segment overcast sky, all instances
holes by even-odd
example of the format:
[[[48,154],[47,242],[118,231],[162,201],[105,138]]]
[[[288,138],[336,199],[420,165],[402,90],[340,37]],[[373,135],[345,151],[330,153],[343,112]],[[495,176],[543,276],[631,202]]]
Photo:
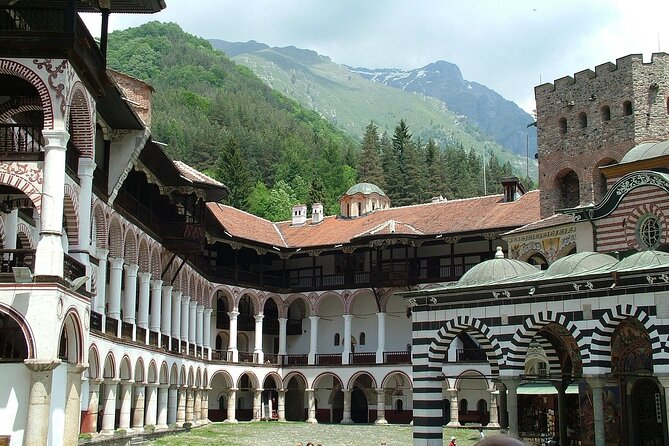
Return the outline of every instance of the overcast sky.
[[[185,31],[201,37],[237,41],[255,40],[273,46],[293,46],[315,50],[339,63],[370,68],[388,67],[408,69],[417,68],[438,60],[445,60],[458,65],[465,79],[485,84],[530,112],[534,109],[533,86],[549,81],[633,53],[643,53],[646,60],[659,49],[669,53],[669,2],[660,0],[340,0],[166,0],[167,9],[155,15],[111,15],[110,30],[127,28],[152,20],[177,22]],[[100,35],[97,17],[85,19],[94,35]]]

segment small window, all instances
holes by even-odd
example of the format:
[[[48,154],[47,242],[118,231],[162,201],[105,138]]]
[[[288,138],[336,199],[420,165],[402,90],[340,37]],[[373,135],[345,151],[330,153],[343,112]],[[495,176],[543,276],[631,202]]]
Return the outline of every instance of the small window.
[[[610,107],[608,106],[603,106],[601,109],[601,117],[603,122],[607,122],[610,121],[611,117]]]
[[[559,122],[560,130],[562,134],[566,134],[567,132],[567,122],[566,118],[562,117],[564,118],[560,118]]]
[[[586,113],[582,112],[578,116],[580,128],[582,129],[587,128],[587,117]]]
[[[640,218],[637,227],[637,240],[641,249],[646,249],[648,250],[656,248],[659,244],[661,239],[662,229],[661,223],[658,217],[653,214],[646,214]]]
[[[359,345],[365,345],[366,341],[366,336],[364,332],[361,332],[359,336],[359,341],[360,339]]]
[[[358,211],[358,216],[361,216],[362,214],[362,203],[357,203]]]
[[[340,335],[339,333],[335,333],[334,338],[334,346],[339,346],[340,344]]]
[[[467,414],[468,410],[468,404],[467,399],[461,399],[459,405],[459,412],[463,414]]]
[[[631,101],[625,101],[623,104],[623,113],[625,116],[629,116],[632,115],[633,111],[632,105]]]

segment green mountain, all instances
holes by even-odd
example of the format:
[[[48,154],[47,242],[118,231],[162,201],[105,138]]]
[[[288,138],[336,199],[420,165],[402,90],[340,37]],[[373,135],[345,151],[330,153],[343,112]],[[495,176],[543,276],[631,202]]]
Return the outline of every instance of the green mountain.
[[[410,125],[414,135],[424,141],[432,138],[441,146],[457,144],[480,153],[494,153],[502,163],[508,161],[519,175],[525,176],[527,159],[524,155],[516,155],[499,144],[473,120],[460,113],[453,113],[442,100],[417,92],[413,92],[376,82],[346,66],[334,63],[327,57],[314,52],[293,47],[275,48],[254,41],[239,43],[210,39],[212,45],[227,53],[234,61],[246,66],[273,88],[294,99],[304,106],[317,111],[332,123],[359,139],[369,121],[374,121],[382,132],[392,133],[399,120],[403,119]],[[529,162],[529,174],[536,179],[537,171],[536,163],[532,158]]]

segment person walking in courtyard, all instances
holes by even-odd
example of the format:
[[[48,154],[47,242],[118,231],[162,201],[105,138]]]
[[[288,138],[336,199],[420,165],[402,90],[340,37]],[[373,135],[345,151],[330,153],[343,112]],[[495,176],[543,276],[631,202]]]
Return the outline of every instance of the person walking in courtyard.
[[[449,446],[456,446],[456,437],[452,436],[450,441]]]

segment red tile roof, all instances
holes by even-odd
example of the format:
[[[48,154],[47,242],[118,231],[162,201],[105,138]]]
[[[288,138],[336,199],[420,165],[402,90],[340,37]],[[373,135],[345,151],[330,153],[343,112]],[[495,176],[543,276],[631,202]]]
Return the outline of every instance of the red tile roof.
[[[505,203],[503,194],[377,210],[365,216],[349,219],[332,216],[325,217],[322,222],[312,225],[308,219],[306,224],[299,226],[292,226],[290,221],[274,223],[228,206],[217,204],[208,204],[209,208],[224,228],[231,236],[276,246],[293,248],[335,245],[348,243],[357,238],[391,233],[407,235],[428,235],[451,234],[504,230],[525,225],[539,220],[539,191],[530,191],[514,202]]]
[[[221,187],[225,187],[223,184],[205,174],[200,172],[192,167],[181,161],[174,160],[173,162],[183,177],[191,181]]]

